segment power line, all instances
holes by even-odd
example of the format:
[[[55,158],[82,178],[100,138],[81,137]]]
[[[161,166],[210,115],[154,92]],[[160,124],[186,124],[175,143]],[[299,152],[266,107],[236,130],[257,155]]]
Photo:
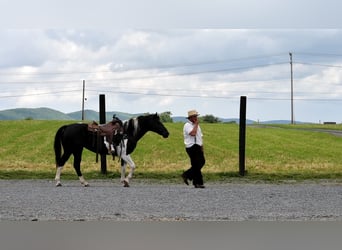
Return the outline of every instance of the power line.
[[[289,63],[284,61],[285,62],[279,62],[263,64],[257,64],[249,66],[234,67],[208,70],[202,70],[190,72],[168,73],[134,76],[120,77],[100,79],[95,79],[87,78],[87,81],[95,81],[99,82],[108,81],[121,81],[134,80],[147,79],[164,78],[182,76],[186,76],[202,74],[206,74],[222,72],[231,72],[263,67],[267,67]],[[211,62],[206,62],[189,64],[177,65],[168,65],[160,66],[151,69],[175,68],[196,66],[200,66],[216,64],[237,61],[244,60],[257,59],[264,58],[272,56],[279,56],[283,54],[274,54],[276,55],[260,56],[255,56],[243,58],[231,59],[230,61],[226,60]],[[52,75],[54,74],[59,75],[66,74],[70,75],[77,74],[87,74],[110,73],[114,74],[118,72],[107,70],[109,71],[94,71],[72,72],[59,72],[35,73],[0,73],[0,75],[33,75],[37,76]],[[69,80],[50,80],[28,81],[0,81],[0,84],[51,84],[55,83],[66,84],[70,84],[81,81],[78,79],[71,79]],[[305,62],[295,61],[296,64],[310,65],[314,66],[342,68],[341,65],[324,64]],[[332,54],[297,53],[299,54],[320,56],[324,55],[337,56],[342,56],[342,55]],[[131,70],[125,71],[118,71],[121,73],[126,73]],[[145,68],[137,68],[136,70],[147,69]]]
[[[220,64],[226,63],[230,63],[238,61],[267,58],[274,57],[278,57],[283,55],[286,53],[279,53],[277,54],[261,55],[245,57],[241,58],[235,58],[227,60],[228,59],[222,60],[208,61],[195,63],[179,64],[169,64],[153,66],[138,67],[132,68],[113,70],[90,71],[85,71],[63,72],[43,72],[39,73],[35,72],[20,72],[22,73],[14,72],[0,72],[0,76],[3,75],[13,75],[17,76],[20,75],[24,76],[26,75],[30,76],[61,75],[83,74],[87,74],[110,73],[125,72],[132,71],[136,71],[150,69],[157,69],[155,70],[164,69],[169,69],[189,67],[200,66]]]
[[[238,71],[257,68],[272,66],[278,65],[287,64],[287,62],[280,62],[278,63],[264,64],[249,66],[242,67],[228,68],[220,69],[208,70],[204,70],[192,72],[177,73],[171,74],[149,75],[122,77],[103,79],[90,79],[86,81],[113,81],[136,80],[146,79],[163,78],[182,76],[187,76],[201,74],[213,73],[224,72]],[[56,81],[52,81],[42,80],[40,81],[18,81],[12,82],[8,81],[4,82],[0,82],[0,84],[33,84],[54,83],[68,83],[77,81],[75,80],[69,80],[61,81],[63,80]]]
[[[179,97],[184,98],[191,98],[214,99],[234,99],[238,98],[242,93],[247,93],[243,91],[240,92],[236,91],[236,95],[221,96],[215,95],[191,94],[172,94],[168,92],[166,94],[155,92],[154,93],[150,92],[145,93],[141,92],[133,91],[117,91],[104,90],[99,89],[97,90],[87,90],[88,95],[91,95],[91,91],[97,94],[100,93],[107,93],[121,95],[119,94],[130,95],[134,95],[157,96]],[[32,96],[53,95],[65,93],[75,93],[79,94],[80,90],[70,90],[66,91],[55,91],[39,93],[26,94],[18,95],[14,95],[0,96],[0,99],[7,98],[12,98]],[[329,101],[340,102],[342,101],[342,99],[334,98],[298,98],[294,98],[295,101],[306,101],[325,102]],[[291,98],[269,97],[249,97],[247,98],[253,100],[274,101],[289,101]],[[278,94],[280,92],[265,92],[260,91],[261,93]],[[250,93],[254,93],[252,90]],[[285,92],[281,93],[289,94]]]
[[[87,71],[60,72],[39,72],[41,73],[33,72],[0,72],[0,76],[3,75],[26,76],[24,75],[31,76],[36,76],[59,75],[89,74],[112,73],[135,71],[150,69],[154,69],[158,70],[163,69],[169,69],[189,67],[211,65],[227,63],[233,63],[239,61],[245,61],[266,58],[277,57],[287,55],[284,53],[276,53],[278,54],[260,55],[247,57],[228,59],[230,60],[220,60],[201,62],[197,63],[179,64],[170,64],[146,67],[140,67],[124,69],[120,69],[116,71],[114,70]],[[317,53],[303,52],[297,52],[291,54],[301,55],[305,55],[319,57],[325,56],[334,57],[342,57],[342,54]],[[234,69],[235,68],[229,69],[223,69],[223,71],[235,70],[253,68],[254,66],[243,67]],[[275,64],[281,64],[282,62],[278,63],[273,63],[261,65],[254,65],[257,67],[267,66]],[[193,74],[210,72],[212,71],[205,71],[201,72],[194,72],[188,74]],[[334,65],[325,65],[321,64],[321,66],[334,67]],[[309,62],[304,64],[310,64]],[[211,72],[216,72],[215,70]],[[340,67],[342,66],[335,66]]]
[[[169,93],[179,91],[188,92],[192,92],[195,90],[173,89],[168,89],[158,90],[169,92],[166,94],[155,92],[157,89],[141,88],[137,88],[135,89],[148,91],[148,93],[144,93],[137,91],[121,91],[117,89],[114,91],[99,89],[99,82],[110,82],[134,80],[146,79],[163,78],[181,76],[187,76],[201,74],[207,74],[221,72],[233,72],[263,67],[267,67],[279,65],[288,64],[288,62],[277,62],[275,63],[271,63],[248,66],[235,67],[216,69],[201,70],[190,72],[169,73],[133,76],[111,78],[105,79],[91,79],[87,80],[87,83],[96,82],[97,86],[96,89],[92,89],[92,87],[88,85],[87,92],[97,93],[102,92],[118,94],[137,95],[144,95],[167,96],[180,97],[203,98],[226,99],[232,99],[237,97],[233,95],[225,96],[211,95],[185,94]],[[0,84],[63,84],[79,84],[80,80],[55,80],[51,81],[47,80],[35,81],[0,82]],[[10,98],[30,96],[49,95],[53,95],[65,93],[79,93],[81,89],[71,89],[73,90],[54,91],[50,91],[38,93],[15,95],[0,95],[0,98]],[[235,61],[233,60],[227,61],[223,59],[222,61],[208,62],[178,65],[168,65],[160,66],[156,69],[169,68],[187,67],[196,66],[200,66],[223,63]],[[284,79],[244,80],[231,80],[231,84],[240,84],[244,83],[249,84],[252,82],[271,82],[284,81],[289,79]],[[252,93],[275,94],[288,94],[288,92],[272,91],[262,91],[243,90],[239,91],[226,91],[231,94],[236,93]],[[341,101],[340,99],[322,98],[293,98],[297,101]],[[271,100],[275,101],[280,100],[290,100],[289,98],[263,97],[249,97],[249,99],[256,100]],[[340,65],[334,65],[303,62],[296,62],[296,64],[303,64],[317,66],[342,68]],[[93,72],[58,72],[55,74],[68,74],[93,73],[116,73],[111,71],[95,71]],[[259,57],[251,57],[236,59],[236,61],[243,60],[259,59],[267,56]],[[303,54],[319,56],[327,54],[300,53],[298,54]],[[206,91],[207,94],[212,91],[209,89],[197,89],[197,91]],[[313,93],[315,92],[301,92],[297,91],[296,95]],[[56,73],[43,73],[38,75],[42,76]],[[332,94],[329,92],[320,92],[317,94]],[[332,56],[342,56],[342,55],[333,54]],[[278,56],[283,54],[273,55],[274,56]]]
[[[296,52],[292,54],[300,55],[304,55],[318,57],[342,57],[342,54],[326,53],[319,53],[303,52]]]
[[[58,92],[54,91],[49,92],[35,93],[29,94],[13,95],[7,95],[1,96],[0,94],[0,98],[11,98],[20,97],[33,96],[50,95],[54,95],[64,93],[70,93],[75,92],[79,93],[80,90],[71,90],[67,91],[56,91]]]
[[[337,65],[321,64],[315,63],[301,62],[297,62],[297,61],[294,63],[298,64],[307,65],[318,66],[325,67],[329,67],[342,68],[342,65]]]

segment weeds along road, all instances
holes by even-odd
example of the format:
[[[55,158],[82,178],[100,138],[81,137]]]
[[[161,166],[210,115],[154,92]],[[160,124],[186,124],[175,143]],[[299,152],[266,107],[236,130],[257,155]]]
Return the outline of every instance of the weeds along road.
[[[152,184],[145,181],[133,180],[131,188],[124,188],[115,180],[90,180],[90,187],[82,187],[78,180],[64,182],[62,187],[56,187],[53,180],[0,180],[0,221],[333,221],[342,221],[342,184],[328,182],[292,184],[224,184],[207,183],[207,189],[198,189],[182,184]]]

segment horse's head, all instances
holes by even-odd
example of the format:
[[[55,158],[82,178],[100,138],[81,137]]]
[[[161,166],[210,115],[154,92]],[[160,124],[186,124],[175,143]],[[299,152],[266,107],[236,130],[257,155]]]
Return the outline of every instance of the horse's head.
[[[168,138],[169,134],[168,130],[165,127],[160,120],[160,118],[157,114],[149,115],[143,115],[136,118],[132,118],[127,121],[125,121],[123,126],[124,128],[124,132],[128,137],[127,147],[126,154],[130,154],[134,150],[136,146],[138,141],[149,131],[155,132],[156,133],[164,137],[164,138]]]
[[[169,132],[168,131],[160,120],[160,118],[158,114],[156,113],[154,114],[145,116],[146,128],[150,131],[154,132],[162,136],[164,137],[162,138],[168,138],[169,134]]]

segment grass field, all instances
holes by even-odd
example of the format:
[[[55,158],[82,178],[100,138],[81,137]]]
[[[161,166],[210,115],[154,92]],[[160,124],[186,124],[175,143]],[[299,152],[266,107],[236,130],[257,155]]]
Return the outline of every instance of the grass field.
[[[273,182],[294,180],[296,181],[326,179],[342,182],[342,138],[330,134],[302,129],[319,128],[342,130],[342,125],[309,125],[257,126],[248,126],[246,141],[246,165],[247,175],[243,177],[238,176],[239,140],[239,126],[235,124],[201,124],[204,135],[206,163],[203,172],[206,181],[231,181],[238,180],[269,181]],[[73,122],[57,121],[21,120],[23,121],[0,121],[0,179],[11,179],[36,178],[53,179],[55,174],[53,143],[55,133],[60,126]],[[180,180],[179,176],[189,165],[189,160],[184,150],[182,134],[183,123],[165,123],[171,135],[168,139],[164,139],[160,136],[153,133],[147,133],[139,142],[137,147],[132,156],[137,166],[135,178],[173,181]],[[86,179],[103,178],[119,178],[120,166],[117,157],[114,161],[108,156],[107,161],[108,174],[104,177],[100,172],[100,163],[95,163],[95,154],[87,150],[83,152],[82,169],[83,173]],[[63,172],[62,179],[77,179],[72,166],[72,157],[68,162]]]

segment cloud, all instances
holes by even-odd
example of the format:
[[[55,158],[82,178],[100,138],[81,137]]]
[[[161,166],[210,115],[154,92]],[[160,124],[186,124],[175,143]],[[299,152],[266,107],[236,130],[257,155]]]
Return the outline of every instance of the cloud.
[[[44,54],[43,56],[44,51],[40,47],[38,43],[37,43],[40,39],[41,32],[32,31],[32,32],[13,30],[5,30],[0,33],[1,40],[0,55],[0,68],[6,67],[7,68],[13,67],[28,66],[40,66],[43,62]],[[38,38],[37,40],[33,40],[32,37]]]
[[[81,105],[82,79],[86,80],[86,108],[98,110],[98,94],[106,93],[109,109],[133,113],[170,111],[176,115],[183,115],[187,109],[197,108],[203,114],[212,114],[224,117],[237,116],[239,108],[239,97],[244,94],[249,97],[249,116],[258,119],[288,118],[290,90],[290,65],[289,51],[293,54],[295,96],[301,103],[308,102],[320,103],[324,99],[334,98],[334,108],[342,98],[340,65],[342,65],[342,53],[340,45],[342,31],[338,29],[308,29],[304,30],[290,29],[159,29],[130,29],[117,31],[80,29],[17,29],[0,31],[0,109],[26,106],[39,107],[45,106],[65,112],[80,110]],[[297,118],[303,120],[318,120],[329,115],[324,113],[317,114],[298,109]],[[336,119],[342,119],[335,113]],[[310,105],[300,105],[305,108]]]

